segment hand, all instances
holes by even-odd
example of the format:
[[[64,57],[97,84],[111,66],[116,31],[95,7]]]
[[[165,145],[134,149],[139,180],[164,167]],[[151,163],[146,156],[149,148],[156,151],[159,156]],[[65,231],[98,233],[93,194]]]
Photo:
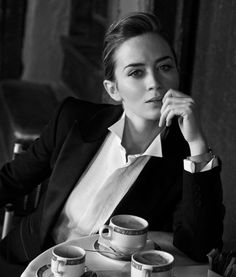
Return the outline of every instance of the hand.
[[[207,144],[204,137],[201,129],[200,122],[197,118],[196,106],[194,101],[191,97],[176,90],[170,89],[165,95],[162,100],[163,104],[161,110],[161,114],[159,122],[159,127],[170,126],[173,118],[177,115],[180,129],[185,139],[189,144],[191,152],[191,155],[198,155],[203,153],[207,151]]]

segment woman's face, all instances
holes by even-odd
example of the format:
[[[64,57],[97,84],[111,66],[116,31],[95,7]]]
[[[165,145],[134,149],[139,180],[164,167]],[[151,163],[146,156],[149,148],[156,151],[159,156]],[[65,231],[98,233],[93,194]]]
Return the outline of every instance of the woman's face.
[[[164,95],[170,88],[174,89],[178,89],[179,83],[179,77],[173,53],[168,44],[163,38],[156,34],[152,33],[148,33],[131,38],[123,43],[116,51],[114,55],[115,65],[115,80],[116,100],[121,100],[126,113],[129,118],[145,120],[158,120],[160,117],[160,111],[162,104],[162,99]]]

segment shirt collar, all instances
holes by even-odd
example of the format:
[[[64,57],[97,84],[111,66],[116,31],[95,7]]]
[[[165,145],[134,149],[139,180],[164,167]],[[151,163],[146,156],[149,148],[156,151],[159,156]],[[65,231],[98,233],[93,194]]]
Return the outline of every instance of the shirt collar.
[[[163,157],[162,151],[161,138],[160,132],[154,139],[145,151],[145,152],[141,154],[141,156],[148,155],[148,156]],[[125,113],[124,111],[120,119],[108,128],[112,133],[116,135],[116,136],[119,140],[120,144],[122,139],[125,121]]]

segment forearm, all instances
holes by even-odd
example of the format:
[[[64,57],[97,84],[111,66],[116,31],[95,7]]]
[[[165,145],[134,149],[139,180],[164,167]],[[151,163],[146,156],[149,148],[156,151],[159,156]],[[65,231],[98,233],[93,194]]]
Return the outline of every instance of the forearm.
[[[222,243],[223,224],[224,208],[222,202],[222,192],[221,183],[219,175],[219,167],[218,167],[206,172],[196,173],[193,174],[185,172],[183,179],[183,197],[181,207],[176,211],[174,223],[174,244],[181,250],[194,259],[201,261],[206,260],[206,255],[212,248],[221,247]]]
[[[10,202],[12,203],[16,199],[31,192],[33,189],[49,176],[50,170],[49,162],[45,162],[44,166],[42,166],[42,160],[38,159],[32,151],[33,150],[29,150],[29,152],[18,156],[17,159],[11,162],[4,165],[0,172],[0,207]]]

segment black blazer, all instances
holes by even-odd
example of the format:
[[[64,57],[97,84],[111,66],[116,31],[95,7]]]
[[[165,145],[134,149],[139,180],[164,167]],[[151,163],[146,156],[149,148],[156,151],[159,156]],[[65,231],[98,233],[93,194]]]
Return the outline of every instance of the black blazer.
[[[55,116],[45,128],[40,138],[36,140],[26,153],[22,154],[14,161],[4,166],[0,172],[0,206],[18,196],[28,192],[39,183],[48,178],[48,185],[37,210],[27,217],[21,223],[5,240],[15,237],[19,237],[19,255],[9,256],[12,263],[23,263],[29,261],[51,245],[50,240],[50,234],[67,198],[73,189],[78,179],[84,171],[104,140],[108,132],[107,128],[119,119],[123,111],[121,105],[95,104],[86,102],[72,98],[68,98],[62,103]],[[222,204],[222,191],[219,173],[220,166],[206,172],[192,174],[183,170],[183,159],[189,154],[189,148],[180,131],[177,122],[173,122],[162,137],[163,158],[152,157],[145,166],[133,185],[115,210],[113,214],[119,214],[123,213],[141,216],[149,222],[150,230],[160,230],[174,232],[174,245],[196,260],[203,260],[211,249],[222,244],[221,238],[223,230],[223,220],[224,208]]]

